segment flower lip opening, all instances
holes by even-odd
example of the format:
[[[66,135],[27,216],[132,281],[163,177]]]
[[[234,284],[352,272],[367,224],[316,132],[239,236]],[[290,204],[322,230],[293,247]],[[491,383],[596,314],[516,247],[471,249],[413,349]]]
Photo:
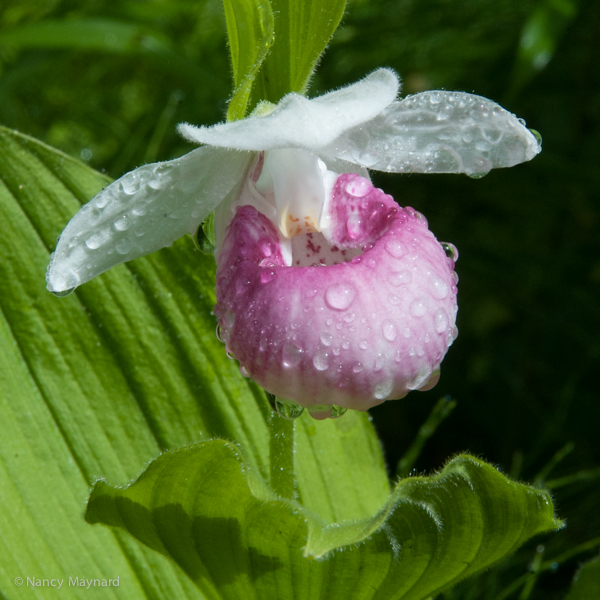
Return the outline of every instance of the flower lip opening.
[[[327,266],[355,260],[369,247],[387,231],[397,210],[397,206],[391,197],[374,190],[369,179],[353,174],[340,175],[328,169],[324,162],[311,152],[295,149],[269,151],[260,154],[249,174],[245,191],[237,204],[241,205],[250,204],[267,217],[277,228],[283,257],[287,266],[301,267],[314,266]]]

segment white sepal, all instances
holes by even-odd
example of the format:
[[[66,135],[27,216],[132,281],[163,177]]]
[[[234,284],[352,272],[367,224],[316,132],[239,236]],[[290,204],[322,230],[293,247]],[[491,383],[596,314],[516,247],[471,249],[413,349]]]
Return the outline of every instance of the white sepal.
[[[290,148],[300,148],[315,151],[331,143],[349,129],[372,119],[394,101],[398,92],[399,84],[396,74],[388,69],[379,69],[353,85],[326,94],[311,100],[294,93],[286,95],[270,113],[264,116],[251,116],[243,120],[219,124],[212,127],[197,127],[186,123],[179,125],[179,132],[190,141],[214,146],[257,151]]]
[[[335,156],[374,170],[394,172],[445,173],[466,173],[470,175],[483,175],[493,168],[510,167],[533,158],[541,149],[539,141],[521,120],[492,101],[476,95],[454,92],[430,91],[411,96],[390,105],[377,117],[347,132],[323,150],[323,154]]]
[[[172,161],[145,165],[125,175],[108,186],[79,210],[62,233],[47,273],[47,288],[54,293],[65,292],[86,282],[114,266],[168,246],[186,233],[193,233],[210,212],[223,200],[243,175],[252,156],[248,153],[212,148],[200,148]]]

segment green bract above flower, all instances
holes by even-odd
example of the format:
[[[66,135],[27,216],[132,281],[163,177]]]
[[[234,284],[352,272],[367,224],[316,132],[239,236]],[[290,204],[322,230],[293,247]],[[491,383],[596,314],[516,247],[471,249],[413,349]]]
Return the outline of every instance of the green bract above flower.
[[[289,93],[269,114],[253,115],[243,120],[209,127],[180,126],[180,132],[188,139],[205,145],[176,160],[142,166],[111,184],[81,209],[68,224],[61,236],[47,274],[47,289],[58,294],[65,293],[116,265],[168,246],[186,233],[193,233],[201,223],[226,197],[239,192],[256,152],[280,149],[302,149],[315,154],[329,169],[338,173],[366,173],[365,168],[392,172],[461,173],[483,175],[493,168],[509,167],[532,158],[541,150],[538,139],[513,115],[490,100],[470,94],[440,91],[423,92],[396,102],[399,85],[396,75],[389,69],[379,69],[355,84],[311,100]]]

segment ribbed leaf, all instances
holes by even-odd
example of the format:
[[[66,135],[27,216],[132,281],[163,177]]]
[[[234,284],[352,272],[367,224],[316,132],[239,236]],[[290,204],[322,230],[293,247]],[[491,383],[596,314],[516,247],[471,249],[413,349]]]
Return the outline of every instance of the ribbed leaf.
[[[245,115],[255,77],[272,45],[274,36],[273,14],[269,0],[222,0],[225,12],[234,79],[235,89],[228,110],[228,120],[242,119]]]
[[[286,93],[295,92],[305,95],[311,77],[320,57],[338,26],[345,11],[346,0],[329,0],[325,2],[321,0],[271,0],[273,12],[276,16],[275,23],[275,39],[272,49],[265,61],[257,79],[256,89],[253,97],[254,101],[265,99],[276,104]]]
[[[78,207],[108,183],[108,179],[79,162],[30,138],[0,127],[0,408],[3,426],[0,441],[0,593],[13,598],[16,576],[112,578],[120,575],[120,588],[85,591],[90,597],[155,598],[200,598],[198,591],[173,564],[128,537],[87,526],[80,514],[92,478],[100,476],[125,484],[163,450],[214,437],[230,439],[243,445],[245,458],[258,473],[268,473],[267,403],[261,391],[241,377],[234,361],[228,360],[214,333],[214,260],[195,250],[190,238],[181,240],[171,248],[113,269],[65,298],[55,298],[45,290],[44,274],[57,237]],[[305,504],[327,521],[372,515],[384,504],[389,489],[380,447],[366,415],[350,413],[334,423],[301,419],[296,452],[300,494]],[[19,598],[54,598],[53,590],[22,587]],[[63,597],[80,597],[77,588],[62,586]],[[352,477],[346,476],[352,464],[356,470]]]
[[[90,523],[102,523],[125,529],[152,548],[174,558],[206,596],[233,599],[351,599],[425,599],[457,581],[492,564],[515,549],[532,535],[559,527],[548,493],[512,482],[481,460],[466,456],[455,458],[439,475],[402,480],[391,495],[388,505],[374,518],[327,526],[296,504],[275,499],[244,462],[237,447],[222,441],[209,441],[163,455],[153,462],[135,483],[123,490],[97,481],[89,500],[86,518]]]

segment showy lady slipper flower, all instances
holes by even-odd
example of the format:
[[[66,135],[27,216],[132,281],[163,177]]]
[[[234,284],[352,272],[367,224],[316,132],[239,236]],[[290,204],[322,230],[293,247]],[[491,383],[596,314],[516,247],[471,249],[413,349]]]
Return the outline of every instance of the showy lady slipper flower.
[[[311,100],[295,94],[286,95],[277,106],[263,104],[247,119],[209,127],[179,126],[185,138],[205,145],[176,160],[142,166],[112,183],[77,213],[62,234],[47,273],[48,290],[61,295],[119,263],[165,247],[184,234],[196,232],[203,220],[215,209],[217,277],[217,316],[227,351],[240,362],[242,370],[272,394],[327,415],[324,405],[364,410],[383,401],[434,385],[445,353],[455,337],[456,297],[455,248],[439,243],[427,227],[426,219],[412,208],[400,208],[390,196],[372,186],[367,169],[395,172],[462,173],[479,177],[496,167],[508,167],[533,158],[540,150],[539,140],[519,119],[488,99],[468,94],[442,91],[423,92],[396,102],[399,83],[392,70],[380,69],[353,85]]]

